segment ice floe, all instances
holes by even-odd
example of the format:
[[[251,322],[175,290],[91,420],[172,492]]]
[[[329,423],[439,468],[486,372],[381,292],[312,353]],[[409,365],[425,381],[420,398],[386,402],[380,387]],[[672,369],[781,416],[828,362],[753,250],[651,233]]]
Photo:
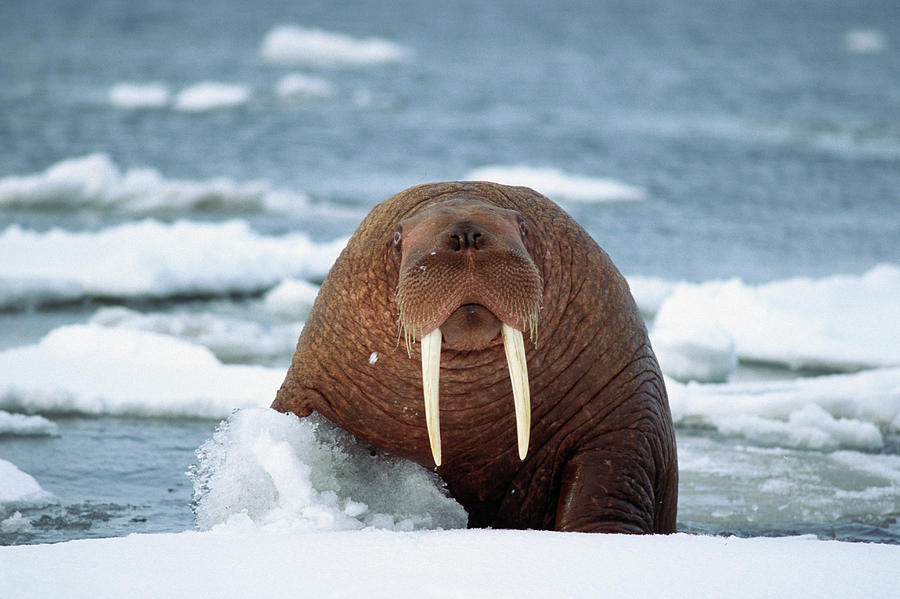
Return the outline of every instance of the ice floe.
[[[165,84],[155,82],[153,83],[118,83],[110,89],[108,95],[110,103],[118,108],[127,109],[157,109],[166,107],[170,101],[171,93],[169,89]]]
[[[24,472],[10,462],[0,458],[0,515],[14,509],[47,505],[56,502],[54,495],[44,490],[32,476]]]
[[[0,351],[0,409],[25,413],[74,413],[92,415],[126,415],[144,417],[173,417],[226,418],[235,408],[268,406],[284,378],[284,368],[223,364],[207,348],[157,333],[92,325],[69,325],[54,330],[36,344]]]
[[[273,28],[267,33],[260,46],[259,53],[264,61],[275,63],[300,64],[311,66],[352,66],[357,67],[399,62],[408,60],[412,53],[408,48],[388,40],[375,37],[360,39],[345,34],[291,25],[282,25]]]
[[[85,156],[63,160],[36,174],[0,178],[0,207],[25,208],[45,208],[114,211],[130,214],[146,214],[187,210],[220,211],[296,211],[308,206],[308,198],[303,194],[276,190],[263,181],[239,182],[223,177],[201,180],[168,179],[153,168],[132,168],[122,171],[107,154],[97,153]]]
[[[838,275],[817,279],[797,278],[756,285],[747,284],[738,279],[679,284],[661,306],[656,316],[652,337],[658,333],[666,347],[689,346],[710,337],[710,332],[714,327],[721,336],[730,336],[739,359],[776,364],[792,368],[832,371],[851,371],[860,369],[900,365],[900,270],[896,264],[881,264],[860,276]]]
[[[113,298],[159,298],[182,296],[261,292],[278,284],[286,278],[323,277],[345,244],[344,239],[326,243],[315,243],[304,234],[289,234],[275,237],[257,234],[243,221],[234,220],[222,223],[203,223],[180,221],[170,224],[149,220],[109,227],[99,231],[74,232],[54,229],[46,232],[36,232],[13,225],[0,233],[0,254],[5,258],[0,264],[0,307],[32,305],[82,297]]]
[[[275,86],[275,92],[280,98],[292,100],[298,100],[322,98],[329,98],[334,96],[336,92],[335,86],[328,81],[320,77],[311,76],[298,73],[293,73],[280,78]]]
[[[613,201],[642,200],[647,196],[643,189],[610,178],[590,177],[572,174],[553,168],[545,167],[511,166],[494,165],[479,168],[468,172],[464,178],[471,180],[480,180],[515,186],[523,186],[533,188],[551,199],[563,202],[580,202],[587,203]]]
[[[54,435],[58,434],[58,424],[40,416],[16,414],[0,410],[0,437],[7,436],[41,436]]]
[[[174,98],[173,109],[184,112],[203,112],[220,109],[237,107],[246,104],[252,95],[251,89],[245,85],[210,81],[206,81],[189,86],[178,93]]]

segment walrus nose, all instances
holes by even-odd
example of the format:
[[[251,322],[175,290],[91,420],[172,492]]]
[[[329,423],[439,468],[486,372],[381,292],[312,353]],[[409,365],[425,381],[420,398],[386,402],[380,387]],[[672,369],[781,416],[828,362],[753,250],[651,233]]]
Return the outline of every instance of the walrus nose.
[[[451,250],[458,251],[469,249],[479,249],[482,247],[484,240],[483,232],[477,227],[469,223],[462,223],[453,226],[449,231],[448,246]]]

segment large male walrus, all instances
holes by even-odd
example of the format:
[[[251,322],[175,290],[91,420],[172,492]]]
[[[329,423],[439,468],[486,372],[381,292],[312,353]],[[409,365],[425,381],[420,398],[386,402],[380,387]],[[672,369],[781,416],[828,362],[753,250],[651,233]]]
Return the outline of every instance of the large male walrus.
[[[663,380],[643,322],[625,280],[590,236],[556,204],[530,189],[479,182],[426,184],[408,189],[377,205],[361,224],[327,276],[304,327],[291,366],[272,408],[305,417],[315,410],[374,447],[437,469],[453,497],[468,511],[470,527],[522,528],[616,532],[674,532],[676,519],[677,473],[675,438]]]

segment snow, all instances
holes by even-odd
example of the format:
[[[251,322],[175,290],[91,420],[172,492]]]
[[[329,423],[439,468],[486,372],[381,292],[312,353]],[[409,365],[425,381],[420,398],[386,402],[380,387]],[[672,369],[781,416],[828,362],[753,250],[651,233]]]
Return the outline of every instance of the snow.
[[[687,535],[657,536],[598,535],[528,531],[472,530],[400,532],[379,530],[312,532],[303,533],[221,529],[209,532],[186,532],[178,534],[134,535],[125,538],[77,541],[50,545],[0,547],[0,596],[24,599],[57,596],[97,599],[108,597],[211,596],[220,599],[254,597],[519,597],[691,597],[891,597],[900,583],[900,547],[819,541],[807,537],[742,539]]]
[[[206,81],[195,84],[184,89],[175,97],[173,106],[176,110],[195,113],[227,108],[233,108],[247,103],[251,96],[251,89],[244,85],[224,83],[212,81]]]
[[[160,334],[121,328],[112,329],[97,325],[69,325],[53,330],[37,344],[0,351],[0,408],[16,412],[179,417],[226,418],[235,408],[267,406],[272,400],[284,377],[284,368],[223,364],[206,348]]]
[[[797,278],[750,286],[738,279],[700,283],[679,283],[662,303],[656,316],[650,339],[660,336],[662,346],[672,353],[681,345],[690,349],[692,345],[714,346],[723,351],[711,353],[713,361],[720,362],[727,347],[724,339],[730,335],[739,359],[776,364],[796,369],[802,368],[835,371],[844,371],[900,365],[900,301],[900,265],[882,264],[859,276],[837,275],[819,279]],[[713,329],[720,331],[718,343],[709,343]],[[662,368],[666,370],[665,357],[660,357]]]
[[[171,94],[167,86],[161,83],[118,83],[109,90],[109,101],[114,107],[125,109],[157,109],[166,107],[169,103]]]
[[[199,462],[193,470],[195,515],[199,527],[206,530],[220,526],[243,529],[259,527],[276,530],[356,530],[368,527],[404,530],[466,527],[466,512],[446,494],[440,481],[434,474],[411,462],[378,453],[318,415],[303,419],[264,408],[242,410],[232,415],[198,451]]]
[[[341,66],[360,67],[407,61],[411,55],[411,51],[406,47],[385,39],[374,37],[359,39],[345,34],[291,25],[282,25],[273,28],[267,33],[258,51],[264,61],[274,63],[299,64],[318,67],[332,67]]]
[[[587,203],[645,199],[646,194],[643,189],[608,178],[589,177],[571,174],[554,168],[542,167],[493,165],[482,167],[471,171],[464,177],[469,180],[480,180],[509,185],[530,187],[552,199],[562,202],[578,202]]]
[[[54,496],[43,489],[33,477],[17,468],[14,464],[0,458],[0,515],[11,508],[31,507],[45,505],[56,502]]]
[[[289,278],[284,280],[265,294],[263,301],[263,305],[266,310],[274,314],[297,318],[309,311],[318,293],[319,287],[303,280]]]
[[[36,304],[83,297],[113,298],[164,297],[191,295],[222,295],[232,293],[252,293],[268,289],[291,277],[323,277],[346,243],[345,239],[322,244],[312,242],[304,233],[270,237],[256,233],[244,222],[203,223],[180,221],[171,224],[147,220],[110,227],[99,231],[75,232],[54,229],[46,232],[36,232],[13,225],[0,233],[0,254],[5,258],[0,264],[0,307]]]
[[[123,172],[107,154],[96,153],[61,161],[36,174],[0,178],[0,207],[27,208],[87,209],[137,214],[191,210],[222,211],[245,211],[260,210],[285,211],[302,209],[308,205],[306,195],[275,190],[263,181],[241,183],[222,177],[201,181],[168,179],[152,168],[132,168]]]

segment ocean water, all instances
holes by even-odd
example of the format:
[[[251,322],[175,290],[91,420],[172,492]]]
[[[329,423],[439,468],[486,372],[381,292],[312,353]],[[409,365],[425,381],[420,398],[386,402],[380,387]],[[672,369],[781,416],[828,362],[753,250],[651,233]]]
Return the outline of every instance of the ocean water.
[[[233,411],[267,407],[275,393],[318,285],[354,227],[375,203],[415,183],[479,177],[533,187],[563,205],[608,252],[631,283],[666,375],[678,435],[681,478],[679,527],[686,531],[749,536],[811,533],[826,538],[893,543],[900,541],[900,199],[900,9],[895,2],[560,2],[344,2],[205,3],[35,0],[0,5],[0,539],[0,543],[31,543],[181,530],[234,515],[205,508],[217,472],[239,489],[307,468],[327,491],[331,465],[306,456],[276,466],[239,450],[237,464],[200,449]],[[365,490],[339,496],[344,514],[367,526],[426,526],[423,519],[355,508]],[[297,516],[270,496],[254,496],[243,509],[266,522]],[[244,449],[261,441],[259,431],[228,437],[217,446]],[[415,485],[431,498],[433,481],[416,473]],[[322,490],[316,506],[338,501]],[[277,426],[258,414],[255,427]]]

